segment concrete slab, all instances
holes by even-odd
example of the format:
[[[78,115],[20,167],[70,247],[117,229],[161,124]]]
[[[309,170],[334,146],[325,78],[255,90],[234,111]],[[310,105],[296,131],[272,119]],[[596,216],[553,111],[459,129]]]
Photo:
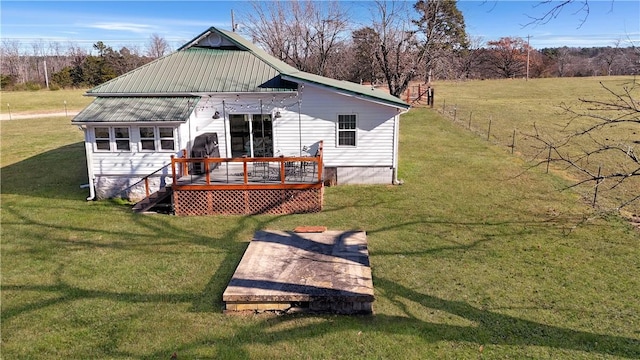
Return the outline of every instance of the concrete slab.
[[[260,231],[255,234],[223,295],[226,311],[267,310],[285,311],[288,307],[307,307],[311,310],[350,314],[363,313],[372,313],[372,303],[374,299],[374,293],[368,254],[366,233],[361,231],[327,231],[319,233],[301,233],[274,231]]]

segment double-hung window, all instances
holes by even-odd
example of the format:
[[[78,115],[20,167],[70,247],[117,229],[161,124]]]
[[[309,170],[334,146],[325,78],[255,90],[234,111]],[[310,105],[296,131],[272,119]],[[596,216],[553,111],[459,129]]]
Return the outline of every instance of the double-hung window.
[[[95,143],[95,149],[98,151],[111,151],[111,145],[110,127],[94,127]]]
[[[158,127],[159,141],[161,150],[170,151],[175,151],[175,140],[174,129],[171,127]]]
[[[130,132],[128,127],[113,127],[114,132],[115,142],[116,151],[130,151]]]
[[[348,115],[338,115],[337,130],[337,146],[342,147],[355,147],[357,144],[357,118],[355,114],[350,114]]]
[[[130,142],[131,142],[130,131],[128,127],[94,127],[95,147],[95,151],[131,151]]]
[[[174,129],[171,127],[139,127],[140,143],[140,151],[175,151],[175,142]]]
[[[139,127],[140,143],[140,151],[156,151],[155,138],[155,127]]]

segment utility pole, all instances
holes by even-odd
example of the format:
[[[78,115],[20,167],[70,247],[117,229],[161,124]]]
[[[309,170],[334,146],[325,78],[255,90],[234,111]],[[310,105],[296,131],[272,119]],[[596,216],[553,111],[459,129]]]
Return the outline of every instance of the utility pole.
[[[529,72],[530,54],[530,35],[527,35],[527,54],[526,73],[526,81],[528,81],[529,77]]]
[[[47,89],[49,89],[49,82],[47,68],[47,64],[45,59],[44,62],[44,73],[46,85]]]
[[[234,12],[232,8],[231,11],[231,18],[232,32],[235,32],[236,30],[236,26],[234,16]]]

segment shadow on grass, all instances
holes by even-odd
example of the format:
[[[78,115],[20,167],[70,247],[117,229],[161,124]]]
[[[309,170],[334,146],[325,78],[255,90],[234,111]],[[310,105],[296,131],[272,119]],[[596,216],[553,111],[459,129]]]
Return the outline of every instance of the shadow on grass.
[[[636,339],[578,331],[544,324],[474,307],[464,302],[446,300],[419,292],[382,277],[374,277],[376,291],[383,294],[402,309],[406,300],[419,304],[426,309],[434,309],[464,318],[474,323],[474,326],[459,326],[427,322],[411,316],[408,312],[403,316],[380,315],[305,325],[287,326],[285,330],[279,325],[295,320],[294,316],[257,320],[247,325],[235,327],[227,336],[212,337],[166,349],[144,356],[149,359],[166,358],[173,352],[190,352],[210,343],[217,344],[220,357],[232,353],[237,358],[249,358],[248,346],[255,343],[269,345],[276,339],[281,342],[320,338],[324,335],[346,330],[380,332],[390,335],[418,336],[427,342],[454,341],[493,345],[536,346],[632,358],[640,357],[640,341]],[[2,320],[6,321],[21,315],[53,306],[72,303],[77,300],[102,299],[132,303],[191,303],[190,311],[201,313],[220,313],[223,307],[222,295],[247,246],[245,239],[256,231],[267,228],[285,216],[246,216],[211,220],[233,225],[216,235],[203,236],[202,232],[190,229],[188,219],[183,223],[170,221],[164,216],[127,215],[135,225],[126,229],[93,228],[50,221],[40,221],[27,208],[4,208],[3,225],[27,225],[14,230],[20,238],[38,240],[38,244],[26,247],[30,250],[42,248],[44,257],[52,252],[81,247],[92,248],[137,249],[146,248],[153,253],[159,245],[190,243],[215,249],[224,255],[201,292],[171,292],[152,294],[121,291],[104,291],[81,288],[64,282],[59,275],[51,285],[11,284],[3,283],[0,287],[2,291],[34,291],[53,296],[32,302],[8,307],[3,303]],[[2,168],[2,193],[62,199],[76,199],[83,204],[86,191],[77,187],[86,180],[83,143],[77,143],[46,152]],[[485,222],[454,222],[435,218],[422,217],[415,219],[405,218],[400,222],[380,225],[376,228],[367,229],[369,234],[382,233],[423,224],[440,225],[445,227],[459,226],[485,229],[475,231],[477,241],[424,250],[418,254],[450,250],[463,250],[478,246],[497,237],[530,232],[532,228],[544,229],[550,225],[559,226],[560,220]],[[137,239],[137,241],[95,241],[83,238],[70,240],[63,232],[100,235],[107,239]],[[72,211],[95,212],[92,217],[99,218],[98,213],[106,211],[124,211],[128,209],[111,205],[94,208],[80,206]],[[346,207],[366,208],[392,205],[388,200],[378,202],[369,198]],[[106,354],[136,357],[141,355],[119,351],[115,345]],[[406,254],[406,251],[383,250],[372,255]],[[335,207],[323,211],[340,216],[345,207]],[[42,233],[36,229],[44,229],[51,234],[46,240],[39,239]],[[507,224],[508,234],[499,229]],[[156,238],[173,239],[162,242]]]
[[[415,290],[381,276],[373,278],[377,291],[402,310],[407,301],[418,304],[426,310],[431,309],[445,312],[469,320],[473,325],[465,326],[434,323],[417,318],[407,311],[401,316],[381,314],[368,317],[351,317],[338,321],[332,316],[320,317],[331,321],[309,324],[296,324],[298,316],[287,316],[275,318],[258,318],[223,335],[209,335],[192,343],[185,343],[144,355],[119,350],[117,344],[104,351],[106,355],[154,359],[168,357],[174,352],[188,354],[210,344],[215,344],[219,357],[231,354],[236,358],[250,358],[249,347],[255,344],[271,345],[274,341],[297,343],[302,340],[320,339],[325,335],[348,330],[395,335],[418,337],[429,343],[448,341],[486,345],[533,346],[631,358],[640,357],[640,341],[636,339],[574,330],[523,319],[472,306],[465,302],[446,300]],[[198,231],[190,230],[188,224],[169,221],[167,216],[130,215],[136,230],[115,230],[74,227],[41,221],[31,215],[28,210],[7,209],[8,214],[21,224],[28,225],[23,229],[40,228],[66,230],[83,233],[94,233],[115,239],[138,238],[136,242],[104,242],[79,239],[71,240],[63,236],[52,236],[47,243],[63,250],[66,246],[91,248],[110,247],[117,249],[139,249],[145,247],[154,252],[158,244],[178,244],[187,242],[216,249],[225,255],[201,292],[171,292],[152,294],[122,291],[106,291],[81,288],[65,282],[62,278],[64,264],[59,265],[55,283],[48,285],[14,284],[2,283],[1,291],[33,291],[51,295],[34,302],[8,307],[3,303],[2,320],[7,321],[19,315],[63,304],[70,304],[78,300],[103,299],[132,303],[191,303],[190,311],[220,313],[223,306],[221,297],[247,246],[246,237],[258,230],[267,228],[285,216],[250,216],[228,218],[216,221],[233,225],[214,236],[204,236]],[[467,248],[479,245],[490,239],[482,239],[474,243],[454,245],[436,251]],[[371,230],[375,232],[385,232],[397,227],[412,226],[412,221]],[[494,226],[498,224],[468,222],[465,226]],[[168,242],[156,241],[157,237],[172,239]],[[549,225],[542,222],[536,225],[543,227]],[[293,321],[292,326],[281,326]],[[340,207],[330,210],[340,212]],[[102,207],[91,211],[103,211]],[[527,222],[527,228],[535,224]],[[460,224],[448,223],[453,227]]]
[[[188,354],[208,344],[215,344],[220,356],[231,352],[238,359],[251,359],[246,347],[257,344],[270,345],[277,339],[278,343],[289,342],[297,343],[301,340],[321,338],[326,334],[351,332],[352,333],[383,333],[389,336],[399,335],[417,337],[428,343],[447,341],[483,345],[488,352],[491,345],[500,346],[530,346],[614,356],[624,358],[640,358],[640,340],[625,337],[599,334],[553,326],[474,307],[464,302],[447,300],[413,290],[384,278],[376,278],[376,287],[402,309],[406,300],[418,303],[426,309],[442,311],[458,316],[472,322],[471,326],[450,325],[425,321],[417,318],[406,312],[405,316],[395,316],[382,314],[362,317],[348,317],[341,321],[337,321],[335,316],[327,315],[309,315],[315,318],[321,318],[327,320],[306,325],[286,326],[281,325],[290,322],[296,322],[300,315],[291,315],[257,320],[250,326],[236,328],[234,333],[200,340],[196,343],[186,344],[173,348],[156,352],[141,358],[152,359],[165,357],[174,352]]]
[[[43,197],[55,199],[84,199],[88,194],[88,190],[80,188],[80,185],[88,183],[87,177],[86,162],[83,142],[78,142],[39,154],[10,165],[5,166],[0,169],[2,176],[2,193],[20,195]]]

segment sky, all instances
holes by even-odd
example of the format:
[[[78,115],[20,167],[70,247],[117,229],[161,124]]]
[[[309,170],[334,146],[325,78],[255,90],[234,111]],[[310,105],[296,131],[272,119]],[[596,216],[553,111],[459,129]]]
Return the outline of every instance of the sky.
[[[212,26],[230,30],[232,9],[237,23],[252,6],[249,1],[57,1],[13,1],[1,0],[0,5],[0,38],[4,41],[18,40],[24,46],[30,47],[30,43],[42,41],[47,42],[73,43],[90,49],[92,44],[101,41],[115,49],[125,46],[135,45],[143,49],[152,34],[157,34],[168,40],[174,50]],[[533,17],[540,17],[550,9],[550,5],[543,5],[540,1],[458,0],[458,7],[464,15],[467,32],[474,38],[485,42],[509,36],[529,39],[531,46],[538,49],[563,46],[578,47],[615,46],[617,41],[620,46],[640,45],[640,0],[588,0],[589,14],[582,10],[582,0],[563,8],[558,16],[543,24],[530,24]],[[354,23],[366,25],[370,20],[369,1],[343,1]]]

